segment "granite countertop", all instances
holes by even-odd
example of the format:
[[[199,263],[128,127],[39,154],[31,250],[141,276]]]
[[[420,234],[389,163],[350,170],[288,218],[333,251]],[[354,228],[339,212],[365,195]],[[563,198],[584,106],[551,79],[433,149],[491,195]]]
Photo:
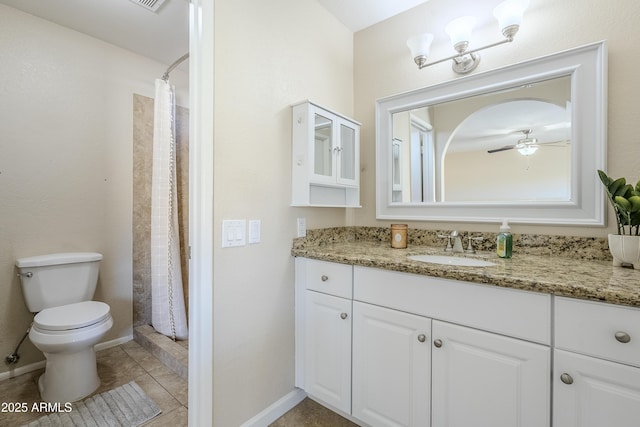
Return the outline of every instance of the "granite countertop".
[[[291,252],[293,256],[423,275],[530,291],[636,307],[640,307],[640,270],[613,266],[611,260],[574,258],[567,256],[520,253],[515,245],[512,259],[500,259],[494,252],[480,251],[473,255],[463,254],[452,254],[456,256],[464,256],[489,260],[497,265],[486,267],[470,267],[436,264],[410,260],[407,256],[423,254],[453,255],[444,251],[442,247],[415,245],[409,244],[408,249],[392,249],[387,241],[343,239],[336,239],[318,244],[314,241],[295,244]]]

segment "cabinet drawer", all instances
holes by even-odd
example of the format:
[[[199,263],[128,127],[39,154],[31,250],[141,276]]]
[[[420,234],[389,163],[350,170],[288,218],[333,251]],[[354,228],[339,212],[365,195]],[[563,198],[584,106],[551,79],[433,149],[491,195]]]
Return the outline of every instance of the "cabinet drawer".
[[[450,322],[548,345],[550,344],[551,324],[551,307],[549,295],[419,275],[356,266],[354,270],[354,299],[360,301]]]
[[[297,267],[302,267],[302,271],[305,288],[311,290],[350,299],[352,298],[352,273],[353,267],[349,265],[309,259],[299,259],[300,262]]]
[[[634,308],[589,301],[584,301],[558,297],[555,306],[555,347],[567,350],[636,366],[640,366],[640,310]],[[625,343],[626,337],[630,339]]]

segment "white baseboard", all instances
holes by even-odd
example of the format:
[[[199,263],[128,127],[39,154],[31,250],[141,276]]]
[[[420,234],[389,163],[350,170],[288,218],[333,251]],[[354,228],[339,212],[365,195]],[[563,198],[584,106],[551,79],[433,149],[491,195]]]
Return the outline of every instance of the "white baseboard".
[[[294,407],[306,397],[306,393],[303,390],[296,388],[287,394],[241,425],[241,427],[265,427],[272,423]]]
[[[132,334],[126,336],[118,338],[108,341],[99,343],[94,346],[94,350],[98,351],[106,349],[120,345],[130,341],[134,339]]]
[[[15,377],[24,374],[44,368],[46,364],[45,360],[37,362],[28,365],[17,367],[6,372],[0,373],[0,381]]]
[[[0,373],[0,381],[15,377],[24,374],[44,368],[46,364],[46,360],[42,360],[31,364],[18,367],[14,369],[10,369],[9,371]],[[116,339],[100,343],[95,345],[95,350],[98,351],[117,346],[132,340],[133,336],[129,334],[128,336],[117,338]]]

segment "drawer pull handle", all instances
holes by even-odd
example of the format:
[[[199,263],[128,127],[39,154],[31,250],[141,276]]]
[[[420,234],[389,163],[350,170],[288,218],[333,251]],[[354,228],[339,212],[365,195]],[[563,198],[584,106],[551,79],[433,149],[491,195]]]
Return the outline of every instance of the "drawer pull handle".
[[[627,343],[631,341],[630,335],[625,332],[620,331],[615,333],[615,338],[618,342],[623,343]]]
[[[573,383],[573,379],[570,374],[564,373],[560,376],[561,381],[566,384],[569,385]]]
[[[348,316],[348,314],[343,312],[343,313],[340,314],[341,319],[343,319],[343,320],[347,318]]]
[[[434,346],[437,348],[441,348],[443,344],[443,343],[440,339],[436,339],[435,341],[434,339]]]
[[[419,342],[424,343],[426,340],[426,335],[424,334],[419,334],[417,338]]]
[[[324,275],[322,275],[321,278],[322,281],[325,282],[328,280],[328,276]]]

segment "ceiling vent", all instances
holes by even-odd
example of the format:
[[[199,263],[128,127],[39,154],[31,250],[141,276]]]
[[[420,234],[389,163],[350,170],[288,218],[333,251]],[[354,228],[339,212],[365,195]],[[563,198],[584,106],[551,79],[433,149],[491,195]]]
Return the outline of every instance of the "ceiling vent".
[[[166,0],[130,0],[130,1],[143,7],[148,10],[149,10],[153,12],[157,12],[158,10]]]

